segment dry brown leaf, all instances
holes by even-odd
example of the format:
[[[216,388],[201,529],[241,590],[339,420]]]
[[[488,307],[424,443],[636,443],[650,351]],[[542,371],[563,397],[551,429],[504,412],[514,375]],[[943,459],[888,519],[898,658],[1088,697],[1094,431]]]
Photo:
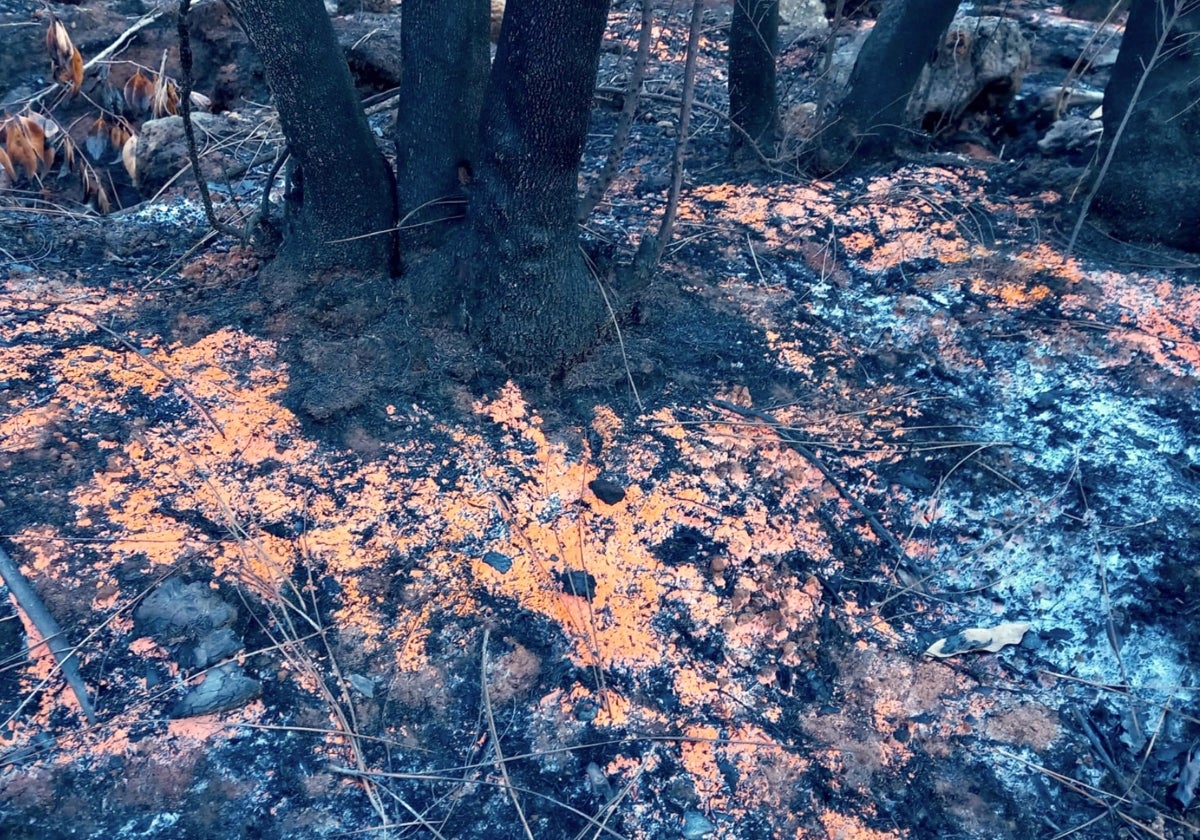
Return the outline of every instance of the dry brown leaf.
[[[155,80],[153,96],[153,112],[155,119],[176,114],[178,109],[178,90],[173,80],[165,74],[165,69],[167,54],[164,50],[159,70]]]
[[[94,170],[88,167],[82,170],[81,175],[82,187],[85,201],[91,203],[102,215],[106,215],[110,209],[110,201],[104,188]]]
[[[178,90],[174,82],[170,78],[160,75],[155,86],[153,100],[153,114],[155,118],[176,115],[178,111]]]
[[[99,160],[110,147],[110,126],[102,114],[93,123],[86,133],[85,142],[85,147],[89,155],[95,160]]]
[[[137,135],[133,133],[123,145],[121,155],[122,162],[133,183],[137,185],[137,177],[136,154],[138,139]]]
[[[0,168],[6,175],[10,183],[16,180],[16,172],[12,161],[6,151],[0,147]]]
[[[110,130],[110,145],[113,150],[122,150],[126,142],[133,134],[131,127],[123,119],[120,122],[113,125]]]
[[[138,116],[145,114],[149,109],[154,95],[155,85],[139,69],[126,83],[123,89],[123,95],[127,106],[130,112]]]
[[[65,168],[69,170],[73,171],[75,167],[75,146],[69,136],[65,136],[62,145],[64,152]]]
[[[925,651],[925,655],[940,658],[945,658],[967,652],[996,652],[1006,646],[1020,644],[1030,626],[1029,622],[1005,622],[991,628],[969,628],[938,640]]]
[[[72,89],[72,93],[78,93],[82,85],[84,74],[84,64],[81,53],[76,47],[73,52],[71,57],[68,76]],[[65,82],[68,79],[61,79]]]
[[[18,124],[21,130],[25,133],[33,147],[38,150],[40,159],[41,155],[40,152],[45,147],[47,132],[42,122],[38,119],[33,118],[32,116],[25,115],[18,118]]]
[[[46,49],[52,60],[57,61],[61,58],[69,57],[74,47],[64,24],[57,17],[52,17],[46,35]]]
[[[46,47],[52,63],[53,76],[60,83],[70,85],[73,93],[77,93],[82,85],[84,72],[82,55],[73,43],[65,26],[58,18],[52,17],[46,36]]]
[[[21,123],[21,119],[17,118],[9,123],[6,133],[5,151],[14,167],[19,168],[30,177],[36,177],[41,158],[40,149],[35,150],[31,140]],[[19,179],[20,175],[15,173],[14,178]]]

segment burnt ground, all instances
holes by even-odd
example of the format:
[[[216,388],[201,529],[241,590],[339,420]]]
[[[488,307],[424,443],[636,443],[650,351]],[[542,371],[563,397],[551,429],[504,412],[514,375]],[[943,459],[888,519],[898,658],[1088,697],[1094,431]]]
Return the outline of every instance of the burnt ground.
[[[816,838],[1194,837],[1200,824],[1183,772],[1200,734],[1195,708],[1200,500],[1200,289],[1192,256],[1111,242],[1093,225],[1074,255],[1064,253],[1078,159],[1039,156],[1019,124],[951,136],[897,164],[817,182],[787,169],[751,178],[724,169],[725,126],[699,113],[677,239],[637,313],[558,382],[514,381],[467,338],[417,323],[383,336],[397,365],[375,372],[357,410],[317,422],[313,392],[337,399],[337,347],[296,339],[259,301],[253,250],[207,236],[187,184],[109,218],[5,211],[0,246],[10,261],[0,302],[0,540],[77,647],[98,720],[88,726],[25,617],[6,601],[0,625],[0,827],[5,838],[437,836]],[[200,584],[233,611],[234,661],[259,689],[226,711],[180,717],[180,699],[220,670],[196,666],[187,642],[149,632],[138,606],[167,578]],[[591,247],[623,259],[662,209],[673,114],[667,98],[646,102],[618,182],[583,234]],[[935,640],[1008,622],[1029,623],[1017,645],[937,659],[924,654]],[[714,12],[703,53],[700,100],[721,108],[721,17]],[[631,16],[616,12],[601,84],[620,78]],[[601,99],[584,169],[596,172],[614,116]],[[686,22],[668,17],[655,55],[677,56]],[[800,90],[810,47],[794,41],[782,61]],[[678,80],[665,60],[652,67],[650,89],[668,98]],[[254,168],[219,205],[226,213],[263,178]],[[348,371],[345,389],[361,390],[363,371]]]

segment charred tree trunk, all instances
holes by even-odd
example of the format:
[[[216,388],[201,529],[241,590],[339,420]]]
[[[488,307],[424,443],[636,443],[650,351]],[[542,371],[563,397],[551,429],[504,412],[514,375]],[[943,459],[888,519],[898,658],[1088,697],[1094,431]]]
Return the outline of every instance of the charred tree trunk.
[[[397,191],[402,240],[408,243],[425,242],[438,230],[430,227],[439,221],[464,216],[466,197],[462,186],[469,180],[474,166],[479,120],[489,65],[489,31],[491,8],[490,0],[404,0],[401,29],[402,67],[401,93],[394,136],[397,154]]]
[[[237,0],[240,17],[261,58],[291,155],[284,241],[276,269],[305,274],[317,283],[316,273],[341,268],[362,276],[387,276],[393,263],[395,210],[390,170],[375,144],[322,0]],[[285,284],[276,291],[284,299],[295,292],[294,284]],[[345,300],[340,292],[332,292],[334,300]]]
[[[821,168],[828,171],[842,166],[852,158],[875,159],[890,156],[905,128],[905,113],[908,101],[925,67],[953,19],[960,0],[887,0],[874,28],[864,44],[852,70],[846,95],[841,102],[835,123],[825,131],[821,148]]]
[[[1134,0],[1119,52],[1103,101],[1104,138],[1099,183],[1095,188],[1095,210],[1109,221],[1115,234],[1124,238],[1163,243],[1190,251],[1200,251],[1200,193],[1195,186],[1200,177],[1200,111],[1196,106],[1196,81],[1200,76],[1200,56],[1193,47],[1200,32],[1200,3],[1195,0]]]
[[[279,316],[272,323],[284,339],[282,354],[294,367],[288,390],[296,410],[322,422],[359,407],[369,398],[379,373],[404,366],[393,347],[377,339],[380,321],[392,307],[395,287],[391,278],[395,260],[395,194],[391,170],[376,145],[322,0],[236,0],[240,20],[260,54],[290,153],[283,247],[259,275],[259,292]]]
[[[468,252],[459,272],[470,288],[466,303],[471,323],[484,339],[518,370],[553,372],[588,348],[608,318],[604,301],[580,249],[575,213],[578,200],[578,171],[590,116],[601,40],[607,18],[608,0],[544,3],[537,0],[508,0],[481,121],[478,164],[468,212]]]
[[[776,80],[776,60],[778,49],[779,0],[735,0],[730,31],[728,87],[732,127],[729,145],[730,159],[735,165],[756,164],[772,157],[777,123]]]

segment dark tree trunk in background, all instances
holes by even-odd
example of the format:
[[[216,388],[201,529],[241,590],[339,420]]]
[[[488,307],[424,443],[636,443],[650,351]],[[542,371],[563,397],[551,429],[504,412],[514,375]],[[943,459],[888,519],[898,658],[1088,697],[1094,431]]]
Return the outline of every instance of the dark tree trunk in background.
[[[959,0],[887,0],[875,26],[866,40],[852,70],[846,95],[841,101],[836,120],[822,135],[820,166],[827,171],[840,167],[852,158],[875,159],[890,156],[904,130],[906,106],[924,68],[940,43],[958,8]]]
[[[762,157],[773,158],[777,116],[776,89],[776,59],[778,50],[779,0],[735,0],[730,33],[728,86],[731,122],[742,130],[731,129],[729,148],[731,161],[737,164],[760,163]]]
[[[1200,110],[1197,106],[1200,56],[1194,45],[1200,34],[1200,2],[1193,0],[1134,0],[1119,53],[1103,101],[1104,140],[1101,151],[1102,161],[1116,142],[1111,161],[1102,172],[1093,208],[1109,221],[1118,237],[1162,243],[1192,251],[1200,251],[1200,143]]]
[[[584,351],[594,340],[608,317],[604,301],[580,251],[575,213],[578,200],[578,172],[591,111],[600,46],[609,5],[608,0],[578,0],[548,3],[541,0],[509,0],[482,114],[478,160],[468,212],[468,250],[459,272],[470,288],[466,306],[474,329],[517,370],[555,371]]]
[[[474,168],[480,114],[489,66],[490,0],[405,0],[401,11],[402,81],[395,133],[398,209],[403,228],[464,216],[466,199],[463,186]],[[413,229],[415,236],[400,232],[403,243],[425,242],[445,230],[443,225]]]
[[[369,128],[322,0],[237,0],[241,18],[261,58],[290,151],[292,164],[283,250],[275,262],[276,268],[309,274],[318,283],[317,272],[343,268],[364,276],[387,276],[393,262],[395,211],[390,171]],[[379,292],[361,290],[372,297]],[[331,294],[341,298],[343,290]]]

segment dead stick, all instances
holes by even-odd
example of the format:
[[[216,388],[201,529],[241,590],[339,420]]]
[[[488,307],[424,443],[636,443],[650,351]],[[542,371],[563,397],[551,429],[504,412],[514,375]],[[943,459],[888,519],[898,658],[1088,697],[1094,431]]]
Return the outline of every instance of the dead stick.
[[[228,236],[244,239],[242,233],[217,219],[205,177],[202,171],[197,150],[190,100],[193,88],[192,55],[188,17],[191,0],[180,0],[177,18],[177,30],[181,71],[180,112],[191,167],[201,198],[207,221],[212,228]]]
[[[145,14],[132,25],[118,36],[110,45],[96,55],[84,65],[85,73],[96,65],[106,60],[132,40],[134,35],[156,21],[165,14],[165,9],[159,8]]]
[[[678,131],[672,163],[672,177],[667,199],[667,205],[656,238],[656,247],[653,263],[659,263],[673,232],[683,178],[684,161],[694,95],[696,70],[704,4],[702,0],[693,0],[681,98]]]
[[[591,214],[614,180],[627,147],[648,62],[653,29],[653,13],[651,0],[641,0],[641,27],[634,65],[630,73],[622,107],[604,168],[585,196],[580,202],[577,212],[577,221],[584,222]]]
[[[86,686],[79,670],[75,651],[66,641],[62,630],[33,588],[26,580],[11,557],[0,546],[0,574],[17,603],[29,618],[54,656],[68,684],[80,705],[81,709],[89,724],[96,724],[95,711],[88,697]]]
[[[773,171],[779,171],[778,166],[780,159],[770,159],[762,151],[753,137],[744,129],[731,119],[728,113],[717,107],[700,100],[694,99],[692,103],[693,109],[706,112],[728,124],[731,129],[738,133],[765,166]],[[642,91],[638,98],[680,104],[682,97],[667,93]],[[598,86],[595,91],[600,94],[619,94],[623,92],[618,88],[607,86]]]

